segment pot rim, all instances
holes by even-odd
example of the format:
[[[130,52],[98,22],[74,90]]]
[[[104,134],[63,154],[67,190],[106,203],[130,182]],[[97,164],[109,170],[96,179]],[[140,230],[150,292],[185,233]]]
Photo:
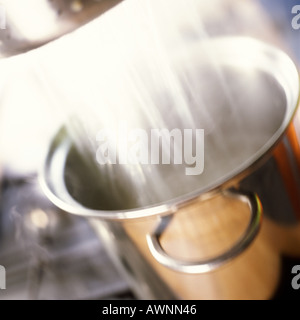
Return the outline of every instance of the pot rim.
[[[269,65],[261,65],[268,60],[260,60],[261,67],[271,73],[282,86],[286,95],[286,110],[283,121],[278,129],[262,147],[248,159],[235,169],[211,184],[184,195],[174,198],[163,203],[159,203],[143,207],[121,210],[96,210],[85,207],[74,199],[68,192],[64,182],[64,169],[67,156],[72,146],[71,138],[68,136],[66,128],[62,127],[52,140],[42,167],[39,173],[39,182],[45,194],[53,204],[64,211],[81,216],[99,218],[107,220],[122,220],[144,218],[152,216],[162,216],[172,214],[179,210],[182,207],[196,200],[206,200],[237,184],[244,178],[256,170],[265,161],[270,157],[271,152],[279,142],[293,120],[295,114],[300,100],[300,80],[297,68],[289,56],[280,49],[255,39],[244,37],[221,37],[208,40],[207,42],[216,50],[225,45],[228,50],[229,46],[234,52],[232,59],[236,62],[236,58],[247,59],[247,56],[241,56],[242,53],[248,53],[249,49],[257,56],[258,53],[270,60]],[[278,68],[274,69],[271,60],[276,61]],[[254,60],[249,60],[252,64]]]

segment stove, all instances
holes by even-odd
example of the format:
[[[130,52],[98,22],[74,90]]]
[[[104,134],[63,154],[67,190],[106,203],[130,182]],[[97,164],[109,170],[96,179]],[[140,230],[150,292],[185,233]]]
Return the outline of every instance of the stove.
[[[6,290],[0,290],[0,299],[8,300],[69,299],[136,299],[126,282],[116,269],[105,249],[104,245],[86,220],[80,217],[70,215],[55,208],[44,196],[39,187],[36,176],[32,175],[25,178],[15,178],[4,177],[2,184],[2,189],[0,219],[0,264],[6,269]]]

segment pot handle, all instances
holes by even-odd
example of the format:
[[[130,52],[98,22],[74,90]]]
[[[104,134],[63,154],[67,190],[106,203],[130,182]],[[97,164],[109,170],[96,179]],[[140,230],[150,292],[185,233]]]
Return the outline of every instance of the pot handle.
[[[223,265],[231,260],[247,248],[255,238],[260,228],[262,215],[262,206],[257,194],[233,189],[223,191],[226,196],[235,198],[248,204],[251,212],[251,218],[245,232],[235,244],[227,251],[218,256],[209,259],[192,262],[181,261],[168,255],[160,243],[160,238],[173,217],[170,215],[162,218],[159,224],[153,233],[146,236],[148,246],[151,253],[156,260],[161,264],[175,271],[190,274],[199,274],[211,271]]]

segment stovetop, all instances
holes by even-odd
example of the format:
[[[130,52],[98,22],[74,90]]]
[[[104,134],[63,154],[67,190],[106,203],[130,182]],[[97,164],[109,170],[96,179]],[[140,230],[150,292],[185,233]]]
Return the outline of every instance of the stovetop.
[[[83,218],[70,215],[55,208],[45,197],[41,191],[37,182],[37,177],[33,175],[25,178],[12,178],[4,177],[2,184],[2,192],[0,204],[0,264],[6,268],[6,290],[0,290],[0,299],[18,299],[27,300],[48,299],[135,299],[128,285],[120,275],[112,263],[102,242],[95,234],[88,221]]]

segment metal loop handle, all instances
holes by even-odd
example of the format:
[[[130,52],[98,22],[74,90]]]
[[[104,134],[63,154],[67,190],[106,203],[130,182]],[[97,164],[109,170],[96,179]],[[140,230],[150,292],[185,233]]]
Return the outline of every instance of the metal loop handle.
[[[255,193],[246,192],[232,189],[223,193],[227,196],[236,198],[248,204],[251,212],[251,218],[245,232],[235,244],[226,252],[216,257],[210,259],[193,262],[189,262],[178,260],[168,255],[161,245],[160,238],[164,231],[167,227],[171,220],[172,216],[163,217],[153,234],[149,234],[146,236],[149,249],[154,258],[161,264],[175,271],[191,274],[198,274],[212,271],[228,262],[245,250],[252,242],[255,238],[260,228],[261,223],[262,211],[261,203],[258,197]]]

